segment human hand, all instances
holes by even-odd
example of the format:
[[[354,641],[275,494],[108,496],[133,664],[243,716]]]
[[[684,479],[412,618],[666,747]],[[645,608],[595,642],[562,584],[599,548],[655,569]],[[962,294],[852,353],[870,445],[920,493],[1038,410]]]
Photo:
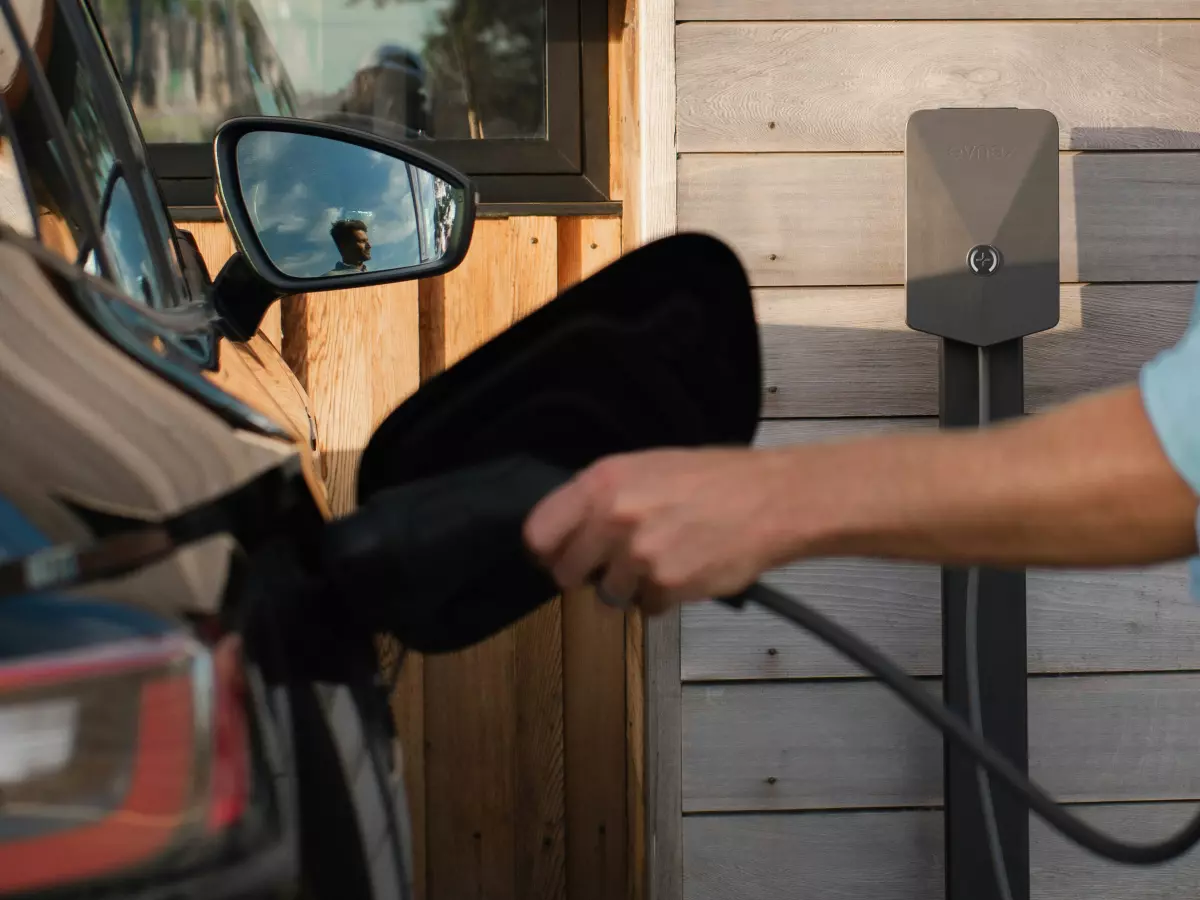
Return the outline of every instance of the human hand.
[[[596,463],[540,502],[525,522],[524,535],[528,547],[551,572],[564,592],[595,582],[602,595],[621,605],[637,604],[653,615],[679,603],[735,595],[753,583],[763,571],[775,564],[786,543],[786,497],[784,460],[767,450],[692,449],[650,451],[609,457]]]

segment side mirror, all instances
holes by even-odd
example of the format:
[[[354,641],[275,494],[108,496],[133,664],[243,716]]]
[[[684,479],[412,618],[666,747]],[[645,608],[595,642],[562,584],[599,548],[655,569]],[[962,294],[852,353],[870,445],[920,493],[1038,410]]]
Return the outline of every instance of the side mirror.
[[[252,273],[280,295],[374,285],[434,276],[454,269],[464,258],[472,236],[477,199],[468,178],[419,151],[365,132],[323,123],[276,117],[242,117],[227,121],[216,131],[215,150],[218,189],[226,220]]]

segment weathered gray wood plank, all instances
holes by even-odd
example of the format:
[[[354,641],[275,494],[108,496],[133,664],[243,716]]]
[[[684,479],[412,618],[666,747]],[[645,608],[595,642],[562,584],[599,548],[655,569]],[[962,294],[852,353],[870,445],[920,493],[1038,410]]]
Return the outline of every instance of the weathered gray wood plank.
[[[646,869],[650,895],[655,900],[681,900],[684,869],[682,833],[682,689],[680,676],[680,653],[679,610],[673,610],[663,615],[645,620],[645,705],[644,709],[645,769]]]
[[[905,431],[929,431],[938,429],[938,420],[934,417],[915,417],[911,418],[866,418],[862,419],[846,418],[824,419],[761,419],[754,441],[755,446],[768,447],[820,441],[827,441]]]
[[[683,804],[687,812],[819,809],[936,805],[942,796],[942,737],[877,682],[778,682],[683,687]],[[1200,674],[1038,677],[1029,681],[1030,775],[1061,801],[1076,802],[1200,799],[1200,770],[1194,758],[1200,732]],[[930,681],[929,690],[938,692],[938,681]]]
[[[905,297],[903,288],[825,288],[821,289],[760,289],[756,294],[756,310],[760,324],[766,388],[763,411],[765,417],[924,416],[937,414],[937,338],[909,330],[905,323]],[[1195,293],[1193,284],[1166,285],[1063,285],[1060,324],[1055,330],[1027,339],[1025,363],[1027,410],[1035,411],[1091,391],[1124,383],[1135,377],[1142,364],[1177,341],[1185,331]]]
[[[1090,572],[1030,572],[1028,576],[1028,665],[1031,673],[1200,670],[1200,607],[1188,597],[1186,566],[1179,564],[1146,570]],[[876,646],[913,675],[936,675],[941,673],[941,618],[939,570],[935,567],[861,560],[806,562],[770,574],[763,581],[801,599]],[[713,603],[685,608],[682,615],[682,672],[687,681],[852,677],[865,674],[858,667],[802,630],[784,626],[774,615],[751,607],[741,613]]]
[[[680,231],[704,231],[722,238],[737,251],[755,286],[902,285],[905,281],[905,162],[901,155],[725,154],[684,154],[678,162],[678,210]],[[1060,157],[1061,276],[1064,282],[1197,281],[1200,277],[1200,153],[1064,154]]]
[[[942,900],[944,893],[942,814],[934,811],[897,811],[893,812],[819,813],[794,815],[694,816],[683,821],[687,872],[684,897],[689,900]],[[1174,900],[1191,895],[1200,879],[1200,852],[1156,868],[1121,866],[1093,857],[1048,828],[1041,820],[1031,816],[1030,839],[1031,895],[1038,900],[1080,900],[1087,897],[1108,900]],[[1147,841],[1163,839],[1184,825],[1196,811],[1191,804],[1132,804],[1078,808],[1070,811],[1096,827],[1129,840]]]
[[[1200,79],[1200,22],[1104,22],[814,23],[689,23],[676,27],[678,144],[681,152],[848,151],[902,151],[908,117],[917,109],[942,106],[1037,107],[1054,112],[1061,123],[1061,147],[1075,149],[1161,149],[1200,148],[1200,107],[1195,102],[1195,85]]]
[[[1126,19],[1187,18],[1200,16],[1200,0],[1047,0],[862,0],[695,0],[676,0],[676,20],[739,21],[769,20],[923,20],[1060,19]]]

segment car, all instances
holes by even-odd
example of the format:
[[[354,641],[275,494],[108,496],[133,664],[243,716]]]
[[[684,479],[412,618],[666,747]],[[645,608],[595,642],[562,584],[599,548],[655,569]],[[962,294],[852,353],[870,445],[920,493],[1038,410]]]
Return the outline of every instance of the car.
[[[0,744],[0,896],[364,898],[390,900],[411,897],[412,852],[402,774],[372,635],[334,639],[309,614],[320,601],[307,556],[331,515],[316,447],[316,426],[304,390],[259,325],[268,306],[287,293],[342,289],[440,274],[460,264],[472,236],[476,196],[467,178],[424,154],[359,130],[282,118],[231,118],[215,137],[221,203],[239,249],[219,273],[209,273],[193,236],[173,225],[96,16],[86,0],[0,0],[0,115]]]

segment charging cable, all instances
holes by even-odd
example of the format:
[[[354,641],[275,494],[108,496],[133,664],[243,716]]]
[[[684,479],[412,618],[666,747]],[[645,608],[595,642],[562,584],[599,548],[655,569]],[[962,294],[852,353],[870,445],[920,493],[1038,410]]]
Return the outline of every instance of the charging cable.
[[[989,849],[1001,900],[1013,900],[991,790],[993,776],[1021,798],[1031,811],[1067,838],[1096,855],[1124,864],[1154,865],[1178,858],[1200,843],[1200,813],[1169,839],[1155,844],[1133,844],[1117,840],[1080,821],[1019,770],[984,738],[979,667],[979,634],[980,568],[969,569],[965,615],[969,724],[935,698],[906,672],[868,643],[810,607],[760,583],[726,602],[740,608],[750,601],[802,627],[885,684],[927,722],[937,728],[961,750],[974,757]],[[979,426],[991,422],[989,356],[987,348],[979,348]]]
[[[978,567],[969,569],[965,613],[966,633],[965,638],[970,726],[981,740],[985,739],[983,723],[980,679],[978,622],[981,573]],[[975,770],[990,855],[996,881],[1001,900],[1012,900],[1012,893],[992,795],[990,777],[981,763],[977,760]],[[991,423],[990,402],[989,352],[987,347],[980,347],[978,353],[979,428]]]
[[[803,628],[881,681],[927,722],[939,730],[961,750],[975,757],[991,777],[997,778],[1043,820],[1070,840],[1092,853],[1120,863],[1140,865],[1159,864],[1181,856],[1200,843],[1200,813],[1171,838],[1154,844],[1134,844],[1117,840],[1093,828],[1066,811],[1040,787],[1032,782],[1002,754],[980,736],[958,715],[946,707],[918,682],[886,656],[854,634],[809,606],[759,582],[740,594],[722,601],[737,608],[751,602]]]
[[[979,665],[978,624],[978,612],[980,573],[978,567],[969,570],[966,606],[966,645],[970,724],[975,734],[984,740]],[[1001,900],[1013,900],[991,789],[990,777],[984,767],[977,761],[975,767],[990,855]]]

